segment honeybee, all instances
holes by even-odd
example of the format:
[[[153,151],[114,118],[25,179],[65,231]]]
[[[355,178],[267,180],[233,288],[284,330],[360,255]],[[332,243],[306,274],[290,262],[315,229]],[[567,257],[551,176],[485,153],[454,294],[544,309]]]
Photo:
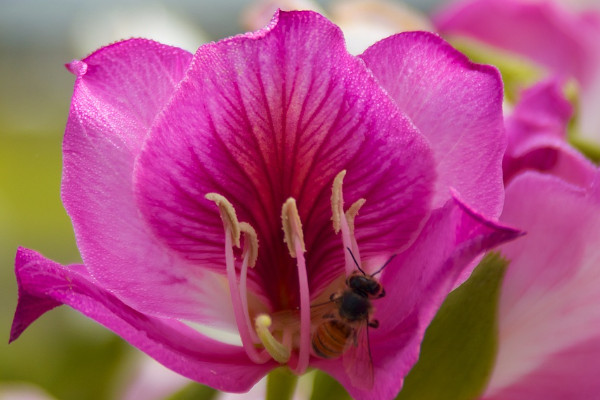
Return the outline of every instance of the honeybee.
[[[395,256],[391,256],[381,268],[371,275],[366,274],[359,265],[350,249],[348,249],[357,268],[345,281],[346,287],[342,290],[331,295],[329,301],[312,307],[329,306],[327,310],[322,311],[322,322],[315,327],[311,338],[313,352],[316,356],[327,359],[341,357],[345,368],[355,386],[370,389],[373,384],[373,369],[369,341],[369,328],[376,328],[380,325],[377,320],[372,318],[373,309],[372,300],[378,299],[385,296],[385,291],[383,287],[375,277],[388,265]]]

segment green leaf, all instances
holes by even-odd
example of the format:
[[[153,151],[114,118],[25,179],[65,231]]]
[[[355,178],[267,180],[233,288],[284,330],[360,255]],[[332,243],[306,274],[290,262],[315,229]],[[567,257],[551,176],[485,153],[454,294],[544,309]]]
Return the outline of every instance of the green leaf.
[[[271,371],[267,377],[267,385],[266,400],[288,400],[292,398],[297,384],[298,377],[294,374],[286,367],[281,367]]]
[[[176,393],[166,399],[169,400],[212,400],[217,395],[218,391],[214,389],[207,386],[196,383],[191,383]]]
[[[402,392],[397,396],[397,400],[466,400],[478,398],[487,385],[494,363],[497,350],[497,321],[498,303],[501,285],[508,262],[495,253],[489,253],[475,270],[470,279],[449,295],[426,332],[419,361],[407,377]]]
[[[310,400],[351,400],[351,397],[339,382],[324,372],[317,370],[315,374],[315,378],[313,384],[313,389]]]

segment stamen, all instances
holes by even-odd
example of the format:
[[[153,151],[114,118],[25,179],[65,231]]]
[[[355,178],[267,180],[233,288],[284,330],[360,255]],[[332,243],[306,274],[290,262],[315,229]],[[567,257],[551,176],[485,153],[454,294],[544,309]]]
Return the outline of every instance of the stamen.
[[[342,189],[343,179],[346,173],[346,170],[343,170],[337,174],[332,185],[331,205],[332,209],[332,217],[333,227],[336,234],[338,234],[341,228],[341,216],[343,212],[343,196]]]
[[[291,256],[294,258],[296,257],[295,237],[301,245],[302,252],[306,251],[303,237],[302,226],[295,201],[293,198],[289,198],[284,204],[282,208],[282,223],[284,234],[284,241],[287,245]]]
[[[250,224],[241,221],[240,225],[240,229],[244,236],[244,241],[243,260],[240,277],[240,294],[246,325],[254,343],[261,343],[251,323],[249,312],[247,292],[247,277],[248,265],[252,268],[255,266],[258,255],[258,241],[256,233]]]
[[[233,205],[223,196],[219,194],[215,193],[209,193],[205,195],[205,198],[212,201],[216,203],[219,208],[220,214],[226,230],[228,229],[231,233],[235,246],[239,248],[240,246],[240,229],[237,217]]]
[[[244,254],[248,254],[248,264],[251,268],[255,267],[258,255],[258,240],[256,232],[253,227],[249,224],[245,222],[240,222],[239,226],[242,233],[244,233]]]
[[[260,314],[255,320],[255,326],[258,336],[269,355],[276,361],[282,364],[287,363],[291,355],[290,347],[288,347],[279,342],[271,333],[269,329],[272,323],[271,318],[265,314]]]
[[[308,366],[310,351],[310,303],[308,282],[304,252],[306,251],[303,236],[302,227],[295,200],[290,197],[284,204],[282,208],[282,222],[285,238],[291,257],[296,258],[298,273],[298,277],[300,296],[300,334],[297,365],[293,368],[295,373],[300,374],[304,372]]]
[[[345,214],[351,234],[354,234],[355,227],[354,224],[354,220],[360,209],[365,203],[367,199],[361,198],[352,204],[350,208],[347,210]]]
[[[235,268],[235,260],[233,252],[233,245],[240,246],[240,226],[234,209],[230,202],[221,195],[214,193],[210,193],[205,196],[208,200],[214,201],[218,206],[224,226],[225,234],[225,251],[226,269],[235,319],[243,346],[249,358],[256,363],[265,363],[268,359],[268,357],[261,356],[254,347],[250,324],[246,322],[248,312],[247,307],[247,299],[244,306],[237,280]],[[247,257],[245,257],[245,263],[248,263]]]
[[[349,253],[345,250],[349,247],[360,264],[360,256],[358,246],[354,234],[354,218],[359,209],[365,202],[361,199],[354,203],[350,209],[348,214],[345,214],[343,209],[344,205],[342,185],[343,187],[343,181],[346,171],[342,170],[335,178],[332,187],[331,203],[332,207],[332,218],[334,230],[337,234],[341,231],[342,235],[343,249],[345,261],[345,270],[347,277],[354,271],[354,263]]]

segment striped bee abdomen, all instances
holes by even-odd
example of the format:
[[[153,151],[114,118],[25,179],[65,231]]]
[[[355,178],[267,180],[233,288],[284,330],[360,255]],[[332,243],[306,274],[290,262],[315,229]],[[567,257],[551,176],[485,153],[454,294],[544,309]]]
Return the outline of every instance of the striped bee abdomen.
[[[353,332],[352,326],[341,321],[337,320],[329,320],[319,325],[312,336],[312,346],[316,355],[323,358],[335,358],[340,356],[345,351],[347,343]]]

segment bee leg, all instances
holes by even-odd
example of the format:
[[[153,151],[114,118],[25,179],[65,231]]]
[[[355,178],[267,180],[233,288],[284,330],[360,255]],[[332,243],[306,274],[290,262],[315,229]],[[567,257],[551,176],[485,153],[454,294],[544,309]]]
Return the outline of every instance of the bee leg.
[[[383,287],[382,289],[378,296],[377,297],[377,298],[381,298],[385,296],[386,294],[385,290]]]
[[[372,328],[378,328],[379,326],[379,321],[376,319],[374,319],[368,322],[368,326]]]
[[[334,302],[342,297],[341,293],[337,292],[335,292],[330,295],[329,300],[332,302]]]

